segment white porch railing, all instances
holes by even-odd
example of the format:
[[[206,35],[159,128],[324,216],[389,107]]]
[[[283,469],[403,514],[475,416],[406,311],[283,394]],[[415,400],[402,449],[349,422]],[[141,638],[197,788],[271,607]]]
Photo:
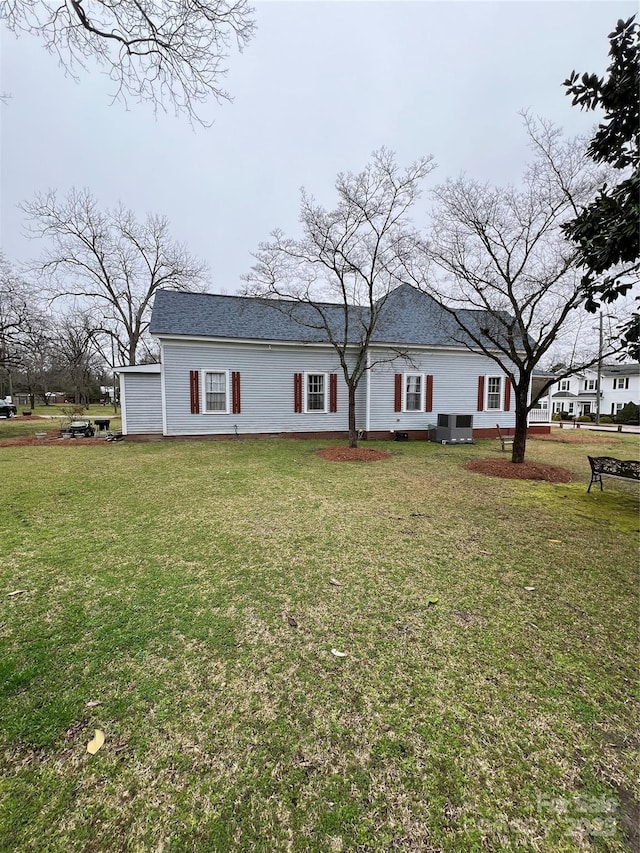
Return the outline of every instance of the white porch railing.
[[[551,418],[550,413],[548,409],[532,409],[528,415],[528,423],[549,423]]]

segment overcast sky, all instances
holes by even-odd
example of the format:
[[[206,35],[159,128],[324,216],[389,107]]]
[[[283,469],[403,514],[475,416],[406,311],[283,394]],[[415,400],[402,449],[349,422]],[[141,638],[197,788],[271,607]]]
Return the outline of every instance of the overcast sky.
[[[426,2],[345,2],[260,2],[255,3],[258,33],[243,54],[232,54],[226,86],[234,97],[233,104],[207,106],[213,127],[193,129],[185,118],[154,114],[150,105],[112,103],[113,84],[98,70],[82,74],[79,84],[68,78],[36,38],[2,33],[2,90],[12,97],[1,109],[1,248],[16,264],[37,256],[41,247],[24,237],[24,220],[17,204],[50,187],[63,194],[73,187],[88,187],[104,208],[121,202],[143,217],[146,212],[167,214],[172,233],[210,266],[211,291],[233,293],[243,285],[239,277],[252,266],[251,254],[276,226],[291,236],[298,235],[299,189],[303,186],[325,204],[333,204],[333,185],[337,172],[363,169],[372,151],[383,145],[395,151],[402,167],[421,155],[433,154],[439,168],[425,181],[425,189],[461,172],[497,183],[517,182],[528,153],[518,110],[526,108],[559,124],[570,134],[589,133],[597,117],[574,109],[561,84],[571,70],[603,73],[608,65],[608,35],[618,18],[635,14],[635,2]],[[422,222],[427,198],[416,209],[416,223]]]

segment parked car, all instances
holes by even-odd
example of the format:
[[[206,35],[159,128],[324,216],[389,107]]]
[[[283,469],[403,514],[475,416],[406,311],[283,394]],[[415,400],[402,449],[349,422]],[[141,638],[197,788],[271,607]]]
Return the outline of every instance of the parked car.
[[[0,399],[0,417],[10,418],[17,416],[17,409],[15,405],[4,399]]]

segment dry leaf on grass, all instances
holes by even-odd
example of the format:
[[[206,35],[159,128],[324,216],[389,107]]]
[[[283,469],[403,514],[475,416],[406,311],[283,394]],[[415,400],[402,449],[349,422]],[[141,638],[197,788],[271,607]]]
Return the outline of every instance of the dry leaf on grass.
[[[298,623],[296,619],[290,615],[286,614],[286,619],[289,625],[294,628],[298,627]]]
[[[331,652],[334,656],[339,657],[345,657],[346,655],[347,654],[336,649],[331,649]]]
[[[87,744],[87,752],[93,755],[102,747],[105,741],[105,736],[103,730],[95,730],[94,739]]]
[[[435,596],[428,596],[426,600],[427,605],[438,603],[439,599],[439,597]]]
[[[329,584],[336,586],[341,587],[343,584],[335,578],[331,577],[329,580]]]
[[[91,708],[98,706],[102,704],[100,700],[90,700],[86,702],[86,707]]]
[[[13,591],[9,593],[7,593],[7,597],[13,597],[27,592],[27,590],[23,589],[19,589]]]
[[[561,540],[553,539],[548,539],[549,544],[550,543],[557,544],[561,544]]]
[[[535,587],[531,586],[526,586],[525,588],[524,586],[524,590],[530,592],[535,591]]]

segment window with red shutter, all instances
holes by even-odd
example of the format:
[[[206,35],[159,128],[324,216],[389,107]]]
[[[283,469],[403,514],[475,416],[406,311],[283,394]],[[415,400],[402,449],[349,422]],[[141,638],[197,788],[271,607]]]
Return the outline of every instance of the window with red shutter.
[[[337,412],[337,374],[331,373],[329,379],[330,377],[329,390],[329,411],[333,413]]]
[[[294,413],[302,413],[302,373],[294,373]]]
[[[426,380],[425,391],[425,411],[430,413],[433,409],[433,375],[426,375],[425,380]]]
[[[504,392],[504,410],[508,412],[511,406],[511,380],[506,376],[504,382],[505,383]]]
[[[192,414],[199,414],[200,410],[199,379],[199,371],[195,370],[190,370],[190,410]]]
[[[232,383],[232,414],[241,414],[240,386],[240,373],[234,370],[231,375]]]
[[[477,411],[484,411],[484,399],[485,377],[480,375],[478,378],[478,384],[477,407]]]
[[[395,374],[394,381],[394,411],[399,413],[402,409],[402,396],[403,374]]]

